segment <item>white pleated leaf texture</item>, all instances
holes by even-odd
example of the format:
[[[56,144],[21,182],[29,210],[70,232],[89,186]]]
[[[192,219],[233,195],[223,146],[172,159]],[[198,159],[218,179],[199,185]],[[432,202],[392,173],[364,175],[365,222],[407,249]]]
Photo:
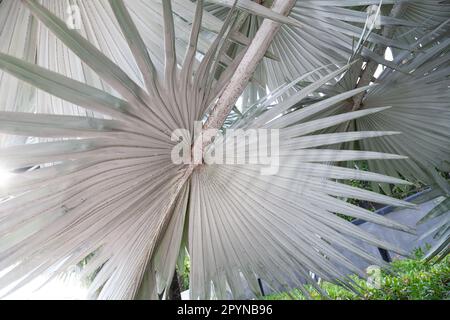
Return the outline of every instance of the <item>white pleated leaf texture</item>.
[[[315,284],[308,274],[310,270],[326,281],[346,280],[342,268],[364,277],[364,271],[357,268],[341,253],[347,250],[374,264],[385,265],[379,259],[359,249],[355,239],[398,252],[403,251],[378,239],[339,217],[334,213],[339,213],[405,231],[412,231],[394,222],[347,203],[338,197],[348,197],[364,199],[375,202],[402,206],[408,203],[351,187],[334,180],[358,179],[390,183],[403,183],[405,181],[325,164],[332,161],[360,160],[373,158],[403,159],[394,155],[367,152],[315,149],[336,141],[348,141],[394,133],[358,132],[351,134],[307,135],[321,127],[329,127],[346,119],[330,117],[311,122],[298,123],[293,127],[281,129],[280,168],[276,174],[268,176],[261,175],[261,165],[215,165],[205,166],[194,172],[191,183],[192,190],[189,211],[189,233],[188,250],[191,256],[191,273],[190,292],[193,299],[203,299],[212,297],[226,298],[230,289],[234,298],[244,298],[246,287],[259,294],[257,278],[261,278],[275,289],[301,287],[306,283]],[[364,113],[354,113],[346,117],[364,117]],[[332,105],[333,98],[326,105]]]
[[[426,261],[429,261],[434,258],[439,257],[435,260],[438,262],[442,260],[449,254],[450,250],[449,246],[450,244],[450,197],[444,197],[441,202],[423,217],[418,223],[419,225],[423,223],[434,219],[439,217],[440,221],[434,223],[432,227],[424,234],[420,237],[423,239],[432,234],[437,241],[428,251],[425,257]]]
[[[369,88],[362,102],[356,110],[367,110],[380,106],[390,106],[391,108],[382,113],[372,115],[343,124],[327,131],[336,132],[352,130],[397,131],[405,133],[397,136],[384,137],[377,139],[361,141],[361,149],[405,155],[409,158],[401,163],[386,162],[382,160],[369,160],[369,170],[393,176],[401,177],[413,182],[420,182],[426,185],[436,184],[445,193],[450,194],[450,187],[448,183],[439,172],[450,172],[450,166],[450,66],[448,52],[450,41],[443,31],[448,30],[450,19],[443,23],[411,44],[409,51],[396,51],[393,62],[401,66],[405,73],[385,68],[375,81],[378,85]],[[345,92],[353,87],[359,76],[359,70],[355,69],[350,72],[333,88],[322,93],[334,95],[338,92]],[[356,109],[352,102],[347,101],[331,109],[326,115],[339,114],[348,110]],[[381,184],[383,191],[389,194],[390,190],[389,186]]]
[[[181,62],[176,58],[175,41],[170,3],[157,6],[160,16],[165,15],[164,33],[159,35],[165,56],[161,58],[165,63],[163,70],[155,69],[143,40],[136,31],[131,47],[121,33],[126,34],[137,30],[129,10],[119,1],[78,1],[79,6],[102,5],[104,9],[86,10],[82,16],[85,27],[98,24],[89,34],[69,29],[64,21],[52,13],[55,6],[65,10],[59,1],[43,1],[44,6],[36,1],[3,1],[2,6],[13,7],[28,14],[28,19],[39,21],[39,27],[48,29],[52,43],[57,43],[80,61],[77,71],[82,73],[85,68],[94,72],[99,85],[71,76],[68,71],[23,60],[20,54],[6,50],[0,54],[0,69],[46,93],[48,97],[76,105],[102,115],[80,113],[73,117],[70,108],[60,112],[50,107],[51,100],[43,100],[44,107],[31,110],[18,108],[0,112],[0,131],[7,134],[48,139],[53,141],[14,146],[3,149],[0,156],[3,167],[17,173],[7,189],[1,189],[1,250],[0,269],[16,266],[0,280],[1,288],[21,278],[16,288],[57,265],[55,275],[95,252],[86,269],[86,274],[98,272],[91,286],[91,294],[100,298],[123,299],[149,295],[140,291],[142,277],[153,253],[158,257],[156,246],[165,242],[159,231],[176,212],[186,213],[183,207],[170,205],[176,195],[176,183],[183,174],[184,167],[171,163],[171,151],[176,143],[170,140],[172,131],[179,128],[192,129],[195,118],[201,120],[206,108],[219,93],[222,86],[212,85],[214,73],[223,54],[221,48],[230,27],[219,25],[220,36],[211,42],[211,47],[200,64],[196,59],[197,39],[202,18],[201,2],[195,16],[185,58]],[[240,60],[236,58],[222,74],[219,82],[226,83]],[[169,259],[170,265],[164,265],[163,276],[175,269],[175,259]],[[64,62],[64,55],[54,57],[56,66]],[[108,11],[111,23],[98,15]],[[172,251],[177,256],[176,244],[170,243]],[[91,36],[106,42],[90,41]],[[8,82],[2,82],[2,87],[7,88]]]
[[[251,40],[235,31],[232,10],[223,23],[203,9],[202,2],[180,1],[75,1],[81,9],[82,30],[72,30],[66,26],[67,11],[60,1],[4,0],[0,6],[0,23],[9,22],[1,34],[0,66],[2,70],[0,88],[9,94],[0,107],[0,133],[23,137],[0,151],[0,165],[14,173],[9,185],[0,189],[0,270],[10,268],[0,279],[0,288],[16,289],[43,274],[57,275],[90,255],[83,273],[94,276],[90,288],[91,297],[102,299],[150,299],[166,296],[181,248],[187,247],[191,260],[191,298],[226,298],[230,289],[233,298],[242,297],[246,286],[258,294],[257,279],[261,278],[274,287],[301,287],[307,282],[314,284],[309,271],[329,281],[345,284],[349,282],[342,268],[364,276],[342,253],[344,249],[372,263],[383,265],[383,261],[359,249],[358,240],[406,255],[402,250],[375,237],[336,215],[340,213],[407,232],[411,229],[348,203],[343,198],[352,198],[405,207],[408,203],[375,193],[348,186],[339,180],[357,179],[387,183],[407,183],[401,179],[335,166],[334,162],[381,159],[396,163],[405,161],[397,153],[326,149],[325,146],[398,134],[397,130],[367,131],[321,135],[316,132],[350,121],[387,113],[389,105],[379,104],[374,108],[327,117],[324,112],[367,88],[358,89],[331,96],[307,107],[286,113],[321,87],[335,81],[349,66],[330,74],[310,73],[318,80],[281,103],[261,107],[263,114],[240,119],[234,126],[258,129],[280,129],[280,169],[274,176],[262,176],[259,165],[202,165],[196,168],[185,184],[179,186],[188,168],[171,162],[171,152],[177,141],[171,141],[171,132],[181,127],[193,133],[194,121],[202,119],[230,79],[242,58],[242,53],[230,58],[226,53],[232,41],[244,48]],[[34,49],[27,39],[36,38]],[[209,148],[220,148],[220,140]]]

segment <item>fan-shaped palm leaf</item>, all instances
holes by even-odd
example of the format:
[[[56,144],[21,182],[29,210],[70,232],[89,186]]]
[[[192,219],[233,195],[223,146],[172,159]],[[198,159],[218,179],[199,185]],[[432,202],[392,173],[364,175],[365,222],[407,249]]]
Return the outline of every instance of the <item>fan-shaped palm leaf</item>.
[[[0,269],[10,268],[0,279],[0,287],[17,288],[43,273],[57,274],[93,254],[84,272],[95,276],[90,288],[92,296],[111,299],[154,298],[164,293],[171,280],[180,248],[187,247],[191,258],[191,298],[225,297],[229,287],[234,297],[241,297],[246,286],[257,292],[256,279],[261,277],[274,287],[282,285],[302,287],[306,281],[315,284],[309,276],[310,271],[327,280],[350,285],[344,269],[364,276],[341,251],[346,250],[372,263],[384,263],[357,247],[358,240],[406,255],[401,249],[374,237],[335,215],[343,214],[409,232],[409,228],[347,203],[340,198],[349,197],[402,206],[408,203],[346,185],[338,180],[359,179],[384,183],[406,183],[400,179],[334,166],[331,162],[381,159],[395,162],[405,157],[379,152],[323,149],[327,145],[396,134],[393,130],[324,134],[316,132],[347,122],[389,112],[385,105],[327,117],[326,111],[368,88],[360,88],[327,97],[307,107],[290,111],[320,88],[334,82],[349,66],[325,76],[320,70],[310,73],[317,81],[278,104],[267,103],[257,107],[257,112],[234,123],[236,127],[280,130],[280,170],[273,176],[261,176],[259,165],[176,165],[171,160],[171,151],[177,142],[171,140],[171,132],[183,127],[193,133],[195,120],[202,120],[216,100],[221,101],[223,92],[244,56],[245,50],[232,57],[226,54],[230,43],[249,44],[248,37],[236,35],[233,9],[222,24],[204,11],[200,0],[194,10],[190,1],[145,2],[99,1],[80,1],[85,30],[73,31],[55,13],[62,13],[59,2],[24,0],[19,3],[4,0],[1,5],[15,15],[2,15],[0,21],[14,19],[27,25],[26,34],[44,37],[34,47],[15,48],[8,45],[0,55],[0,69],[29,85],[14,81],[11,85],[11,97],[22,97],[23,104],[7,98],[0,114],[0,131],[7,134],[53,139],[3,148],[0,154],[1,164],[15,174],[8,187],[0,190]],[[1,36],[21,43],[26,40],[12,29]],[[186,20],[180,24],[173,22],[182,5],[186,5]],[[161,19],[150,22],[139,20],[140,13],[150,14],[159,13]],[[59,54],[54,59],[40,51],[50,48]],[[186,44],[180,47],[175,35],[184,33]],[[210,32],[202,39],[203,20]],[[209,146],[208,151],[221,147],[219,141]],[[10,77],[2,73],[1,86],[8,87],[4,80]],[[188,38],[185,31],[190,22],[192,29]],[[267,13],[273,19],[282,19],[274,13]],[[44,44],[60,45],[61,50]],[[23,5],[34,15],[31,19]],[[29,101],[38,103],[33,110]]]
[[[375,150],[379,152],[392,152],[406,155],[410,158],[399,165],[376,160],[368,162],[370,170],[394,176],[401,176],[411,181],[419,181],[428,185],[438,183],[439,187],[446,192],[450,192],[448,184],[437,171],[449,172],[450,146],[450,105],[448,101],[450,97],[448,76],[449,72],[448,50],[450,42],[441,31],[448,27],[448,20],[433,31],[419,39],[411,46],[410,51],[399,53],[394,57],[394,63],[401,64],[406,73],[398,72],[386,68],[375,81],[380,84],[372,87],[359,101],[349,100],[342,104],[336,106],[329,114],[335,114],[345,112],[349,110],[365,110],[382,105],[393,107],[380,115],[374,115],[356,120],[337,127],[331,131],[366,130],[398,131],[408,133],[400,136],[376,139],[369,141],[361,141],[360,147],[364,150]],[[359,67],[356,67],[343,78],[337,86],[323,91],[324,95],[345,91],[355,87],[360,76]],[[388,186],[382,185],[385,192],[390,193]],[[419,50],[413,54],[409,53]]]

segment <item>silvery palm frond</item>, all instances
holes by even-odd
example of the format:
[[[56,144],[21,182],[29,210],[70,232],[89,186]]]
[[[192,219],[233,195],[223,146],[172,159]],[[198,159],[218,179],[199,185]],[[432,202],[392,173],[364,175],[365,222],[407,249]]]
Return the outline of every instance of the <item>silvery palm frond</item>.
[[[363,38],[373,45],[382,45],[403,49],[407,48],[408,41],[400,38],[395,41],[377,32],[380,27],[387,26],[405,27],[402,30],[410,30],[414,28],[420,30],[424,28],[419,21],[388,16],[389,12],[382,14],[389,8],[398,1],[373,0],[357,1],[333,1],[309,0],[307,1],[297,1],[290,13],[289,17],[291,21],[286,21],[282,28],[275,38],[269,50],[277,59],[266,58],[261,65],[260,76],[260,81],[265,81],[270,89],[274,89],[283,84],[289,82],[306,73],[317,68],[322,67],[320,71],[313,75],[308,80],[315,79],[346,64],[350,57],[354,55],[357,50],[358,42]],[[242,32],[250,36],[254,35],[262,21],[262,15],[249,10],[257,5],[250,1],[238,1],[247,14],[242,17]],[[220,18],[225,18],[229,7],[234,1],[215,0],[206,5],[206,9]],[[371,17],[369,8],[381,6],[384,10],[374,17]],[[369,55],[374,58],[373,52],[363,46],[361,54],[365,57]],[[378,56],[378,61],[383,61],[383,57]],[[258,7],[264,8],[264,3]],[[406,7],[410,4],[401,4]]]
[[[423,217],[417,224],[421,224],[435,219],[440,218],[421,238],[424,238],[431,235],[437,240],[433,247],[429,249],[425,257],[424,257],[426,261],[430,261],[437,256],[436,263],[442,260],[449,254],[450,250],[450,197],[444,197],[440,203]]]
[[[381,105],[392,107],[381,115],[374,115],[360,119],[335,127],[330,131],[367,130],[398,131],[406,133],[395,137],[388,137],[376,139],[369,141],[361,141],[360,145],[361,149],[382,152],[395,152],[408,156],[408,159],[400,164],[375,160],[369,162],[369,167],[372,171],[405,178],[409,181],[421,182],[427,185],[437,184],[446,193],[450,192],[448,183],[438,172],[449,172],[450,146],[450,111],[449,72],[448,49],[450,44],[449,40],[442,31],[448,27],[449,19],[430,33],[426,34],[411,45],[410,50],[395,54],[393,62],[402,67],[401,72],[387,68],[383,70],[377,79],[373,79],[376,85],[368,89],[362,100],[348,100],[332,109],[328,114],[338,114],[351,110],[368,110]],[[325,95],[348,90],[355,87],[360,76],[360,68],[354,68],[334,87],[322,92]],[[384,192],[390,193],[388,185],[382,185]]]

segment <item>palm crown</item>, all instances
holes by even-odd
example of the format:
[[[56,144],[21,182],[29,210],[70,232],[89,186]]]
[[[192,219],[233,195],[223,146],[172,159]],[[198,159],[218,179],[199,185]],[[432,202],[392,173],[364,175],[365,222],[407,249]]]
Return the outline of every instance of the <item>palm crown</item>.
[[[3,0],[0,4],[0,95],[1,166],[13,175],[7,187],[0,187],[0,270],[10,268],[0,279],[0,287],[18,288],[43,272],[55,276],[89,256],[83,273],[94,276],[90,288],[91,296],[102,299],[155,298],[166,295],[179,257],[187,252],[191,258],[190,298],[226,297],[229,290],[238,299],[249,288],[258,295],[258,278],[275,288],[296,286],[302,290],[306,282],[316,285],[309,272],[326,280],[352,287],[348,272],[364,275],[345,254],[351,253],[371,263],[385,265],[380,259],[360,249],[359,241],[404,254],[408,253],[342,219],[338,214],[354,217],[407,232],[414,230],[344,201],[347,197],[398,206],[410,206],[407,202],[345,184],[348,179],[371,181],[377,190],[389,194],[392,185],[421,181],[447,194],[450,186],[439,172],[449,172],[450,132],[448,29],[450,6],[446,1],[344,0],[273,1],[107,0],[96,1],[78,0],[69,8],[59,0]],[[182,127],[193,135],[196,121],[202,121],[204,129],[279,129],[279,170],[272,176],[261,175],[261,164],[175,164],[170,156],[178,141],[171,139],[172,132]],[[358,160],[368,161],[370,173],[341,165]],[[201,147],[206,152],[229,142],[219,141]],[[393,52],[392,62],[383,58],[387,47]],[[197,142],[190,138],[184,142],[195,148]],[[376,8],[368,17],[367,6]],[[73,19],[79,19],[79,28],[75,28]],[[381,75],[374,73],[383,64]]]

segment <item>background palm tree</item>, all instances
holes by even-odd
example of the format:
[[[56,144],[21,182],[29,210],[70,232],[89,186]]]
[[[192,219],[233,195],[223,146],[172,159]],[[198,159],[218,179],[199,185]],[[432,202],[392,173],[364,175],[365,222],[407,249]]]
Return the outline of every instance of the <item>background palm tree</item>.
[[[440,193],[449,193],[448,183],[440,174],[449,170],[450,138],[448,27],[450,8],[448,1],[396,0],[222,1],[158,0],[108,1],[4,0],[0,5],[0,97],[1,166],[12,176],[7,186],[0,189],[0,270],[9,269],[0,279],[0,288],[10,285],[12,291],[45,272],[53,277],[89,256],[83,274],[93,277],[89,294],[100,299],[165,298],[177,263],[187,251],[191,259],[190,298],[226,297],[229,290],[234,298],[242,297],[247,287],[259,296],[258,278],[275,288],[296,286],[305,293],[305,282],[317,286],[310,272],[324,279],[353,289],[348,272],[366,276],[345,256],[348,251],[374,264],[385,265],[381,260],[359,249],[358,240],[406,255],[402,250],[361,230],[336,214],[359,218],[410,233],[414,230],[344,201],[347,197],[404,207],[411,204],[385,195],[349,186],[345,181],[350,179],[371,181],[388,195],[392,184],[435,183]],[[260,176],[261,165],[184,165],[171,162],[171,151],[180,141],[171,140],[172,131],[183,127],[193,134],[195,121],[203,121],[205,129],[247,128],[280,130],[280,169],[275,176]],[[358,160],[367,160],[372,173],[338,165]],[[205,147],[206,153],[221,147],[220,143],[205,144],[185,139],[188,148]],[[387,47],[394,53],[392,62],[383,58]],[[80,19],[80,29],[74,29],[73,19]],[[366,9],[373,4],[376,10],[368,16]],[[380,75],[374,74],[380,64],[385,66]]]

